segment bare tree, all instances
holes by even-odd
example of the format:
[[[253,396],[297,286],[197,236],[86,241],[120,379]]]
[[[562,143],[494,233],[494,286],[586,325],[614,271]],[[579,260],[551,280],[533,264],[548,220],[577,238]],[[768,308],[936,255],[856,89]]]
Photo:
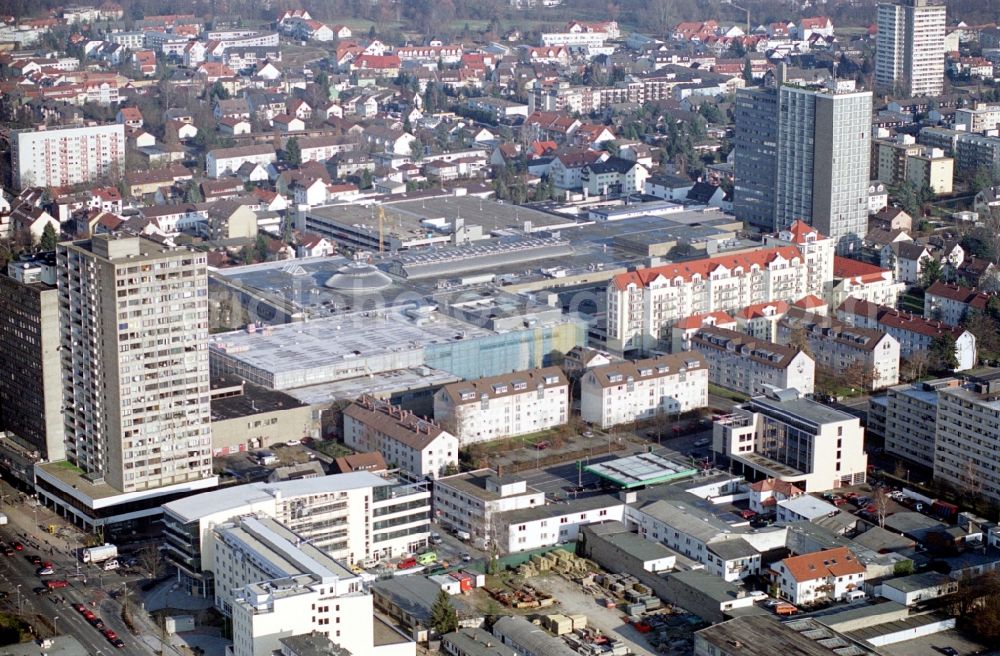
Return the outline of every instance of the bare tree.
[[[879,527],[884,528],[886,518],[890,502],[890,498],[884,487],[879,487],[874,492],[873,497],[873,503],[875,507],[875,513]]]
[[[162,555],[157,544],[152,542],[144,546],[140,552],[139,557],[139,563],[148,573],[150,579],[155,580],[163,573],[163,562]]]

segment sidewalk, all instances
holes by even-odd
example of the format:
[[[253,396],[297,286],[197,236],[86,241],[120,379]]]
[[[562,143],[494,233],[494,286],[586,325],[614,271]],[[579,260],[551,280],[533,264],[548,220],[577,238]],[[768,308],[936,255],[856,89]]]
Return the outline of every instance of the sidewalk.
[[[37,543],[40,550],[48,552],[48,547],[71,553],[75,559],[75,549],[80,548],[83,535],[80,531],[45,507],[39,504],[36,509],[30,504],[35,502],[30,498],[22,503],[17,501],[21,496],[19,492],[13,489],[5,482],[0,481],[5,502],[0,507],[0,512],[7,514],[11,528],[21,534],[26,534]],[[42,528],[50,525],[56,525],[60,530],[55,534],[51,534]],[[71,535],[79,536],[78,540],[71,539],[59,534],[70,530]]]

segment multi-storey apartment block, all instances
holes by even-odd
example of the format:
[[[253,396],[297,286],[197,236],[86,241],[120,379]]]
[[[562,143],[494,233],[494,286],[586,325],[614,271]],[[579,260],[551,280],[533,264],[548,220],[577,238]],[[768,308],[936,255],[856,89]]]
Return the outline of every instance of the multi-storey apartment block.
[[[139,237],[97,235],[89,240],[59,244],[57,257],[60,321],[65,458],[76,469],[50,464],[36,466],[39,493],[49,503],[59,506],[79,523],[90,526],[132,522],[158,515],[165,496],[185,493],[217,485],[212,469],[208,356],[208,300],[206,255],[186,249],[173,248]],[[128,513],[116,518],[115,505],[129,503]]]
[[[899,380],[900,345],[896,339],[882,331],[848,325],[838,320],[815,313],[811,313],[792,307],[778,324],[777,342],[785,345],[805,339],[815,360],[817,366],[842,375],[856,374],[855,383],[860,388],[874,390],[897,384]]]
[[[962,491],[995,503],[1000,502],[1000,477],[996,465],[996,455],[1000,450],[1000,369],[972,377],[966,385],[938,390],[934,477]]]
[[[16,130],[11,133],[11,163],[15,186],[21,188],[30,186],[49,187],[64,187],[91,181],[112,174],[120,174],[124,171],[125,149],[125,138],[124,125],[116,124],[103,125],[55,127],[35,130]]]
[[[946,8],[944,4],[937,5],[925,0],[904,0],[895,4],[883,3],[878,5],[875,74],[876,83],[909,97],[942,95],[944,85]]]
[[[940,390],[958,387],[959,381],[953,377],[888,388],[885,399],[873,400],[870,414],[881,414],[882,433],[884,437],[885,452],[930,468],[934,466],[935,455],[938,394]]]
[[[427,477],[436,478],[451,466],[457,472],[458,460],[458,439],[432,420],[425,419],[390,403],[366,395],[344,410],[344,444],[362,452],[379,451],[390,466],[400,468],[419,478]]]
[[[778,300],[793,301],[809,294],[822,295],[822,289],[817,290],[810,287],[810,266],[796,245],[759,249],[751,252],[686,261],[619,274],[612,279],[608,287],[607,300],[608,349],[613,352],[649,352],[656,349],[669,350],[671,341],[671,328],[678,319],[708,312],[736,310],[757,303]]]
[[[590,368],[581,379],[581,418],[603,428],[658,416],[675,415],[707,406],[709,374],[705,359],[697,353],[683,352],[643,360],[618,362]]]
[[[544,506],[545,502],[544,493],[527,485],[525,481],[511,477],[502,477],[489,468],[437,479],[433,491],[433,503],[435,514],[441,524],[453,530],[459,535],[481,549],[496,545],[502,547],[508,544],[508,529],[500,514],[505,512]]]
[[[434,396],[434,414],[437,422],[458,437],[461,445],[532,433],[562,425],[568,421],[569,383],[562,371],[557,367],[548,367],[446,385]]]
[[[736,331],[709,326],[698,331],[691,340],[691,348],[702,355],[708,363],[709,382],[750,396],[763,394],[770,387],[782,389],[794,388],[806,395],[814,392],[815,361],[801,349],[756,339]]]

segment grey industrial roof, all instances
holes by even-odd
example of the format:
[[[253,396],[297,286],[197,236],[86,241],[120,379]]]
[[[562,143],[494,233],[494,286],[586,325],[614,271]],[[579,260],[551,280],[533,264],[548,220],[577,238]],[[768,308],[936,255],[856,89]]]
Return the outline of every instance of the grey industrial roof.
[[[940,528],[944,528],[948,525],[917,512],[907,511],[903,511],[887,516],[885,520],[885,528],[905,534],[916,531],[925,531]]]
[[[416,575],[399,576],[377,582],[372,585],[372,592],[392,600],[391,602],[426,626],[430,626],[431,610],[436,599],[441,589],[439,585],[422,576]],[[453,595],[450,600],[461,618],[482,615],[476,608],[457,595]]]
[[[590,525],[586,528],[592,529],[595,536],[612,544],[619,549],[645,563],[651,561],[673,557],[677,554],[658,542],[647,539],[629,531],[625,525],[618,521],[610,521],[595,525]]]
[[[748,558],[761,553],[742,537],[714,542],[708,545],[707,549],[723,560],[730,560],[744,558]]]
[[[819,426],[823,424],[850,421],[859,421],[853,415],[830,407],[812,400],[801,397],[782,400],[778,400],[765,395],[752,398],[748,403],[751,410],[756,406],[781,414],[781,413],[793,415],[797,419]]]
[[[573,650],[563,641],[550,635],[544,630],[520,616],[501,617],[494,625],[493,630],[496,635],[509,636],[525,653],[540,654],[547,656],[578,656],[577,652]]]
[[[443,644],[451,644],[456,651],[447,653],[460,653],[466,656],[517,656],[517,652],[507,646],[502,644],[499,638],[480,628],[464,628],[451,633],[445,634],[442,638]]]
[[[883,582],[882,585],[904,592],[912,592],[942,585],[954,580],[949,576],[938,572],[928,571],[891,579]]]
[[[674,579],[718,602],[723,603],[738,598],[741,591],[740,587],[704,570],[696,570],[672,572],[665,575],[665,578]]]
[[[782,507],[807,519],[811,520],[826,516],[832,512],[838,512],[837,507],[827,502],[810,495],[800,495],[800,496],[778,502],[778,506]]]
[[[304,407],[305,405],[295,398],[277,390],[271,390],[249,383],[245,383],[242,395],[225,397],[211,400],[211,421],[219,421],[250,416],[258,414]]]
[[[659,500],[640,507],[640,511],[660,521],[669,526],[678,528],[687,534],[705,543],[722,535],[738,532],[732,527],[714,515],[701,509],[685,504],[670,500]]]

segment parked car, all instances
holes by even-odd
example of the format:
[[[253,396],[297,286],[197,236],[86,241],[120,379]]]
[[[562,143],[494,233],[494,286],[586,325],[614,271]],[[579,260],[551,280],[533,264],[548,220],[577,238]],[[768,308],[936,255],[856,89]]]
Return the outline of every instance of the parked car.
[[[36,570],[36,575],[41,576],[45,576],[54,574],[54,569],[50,567],[41,567]]]
[[[701,448],[710,445],[711,440],[707,438],[703,438],[693,442],[693,446],[697,448]]]
[[[417,566],[417,562],[416,558],[408,558],[398,563],[397,569],[401,570],[405,569],[409,569]]]
[[[117,638],[117,634],[114,630],[110,629],[103,629],[102,634],[109,640],[113,640]]]

